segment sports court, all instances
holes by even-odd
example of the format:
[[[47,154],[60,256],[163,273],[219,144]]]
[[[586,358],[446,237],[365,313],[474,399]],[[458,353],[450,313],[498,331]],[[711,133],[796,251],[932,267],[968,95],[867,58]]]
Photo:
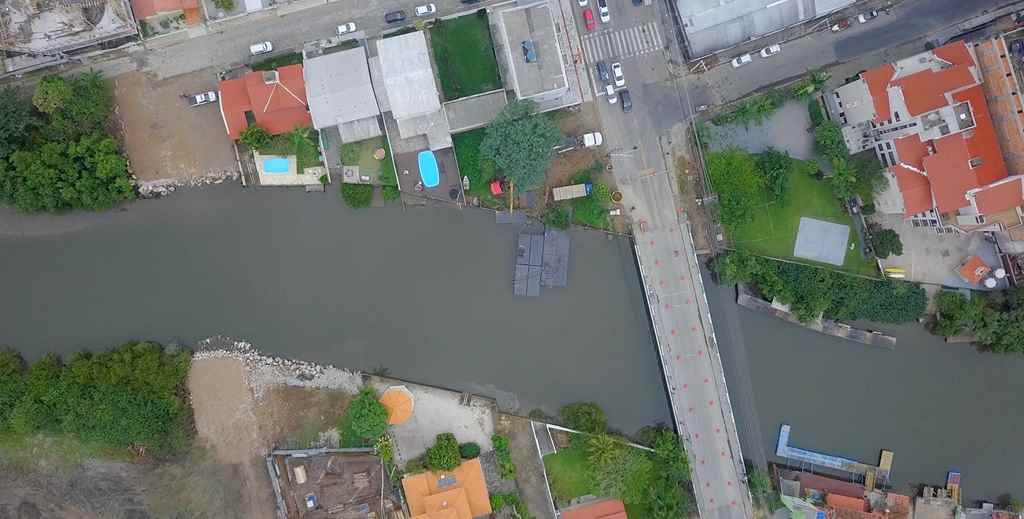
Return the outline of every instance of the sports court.
[[[826,263],[842,267],[849,239],[850,230],[849,226],[801,216],[793,253],[795,257]]]

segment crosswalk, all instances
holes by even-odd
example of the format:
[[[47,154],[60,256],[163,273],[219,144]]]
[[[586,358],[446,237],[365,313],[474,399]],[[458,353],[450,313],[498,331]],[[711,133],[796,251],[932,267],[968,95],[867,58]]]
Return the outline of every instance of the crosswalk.
[[[608,58],[627,58],[660,50],[662,42],[657,22],[652,21],[632,27],[612,30],[608,29],[589,34],[583,35],[583,46],[587,61],[593,63]]]

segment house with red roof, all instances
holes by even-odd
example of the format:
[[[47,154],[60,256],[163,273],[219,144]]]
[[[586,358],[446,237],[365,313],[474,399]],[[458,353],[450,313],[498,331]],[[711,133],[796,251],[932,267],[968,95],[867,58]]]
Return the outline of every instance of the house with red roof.
[[[238,78],[224,80],[220,82],[220,109],[227,133],[232,140],[237,140],[244,129],[254,124],[262,128],[272,135],[287,133],[298,127],[310,126],[312,121],[309,111],[302,64],[293,64],[269,71],[255,71],[249,72]]]
[[[199,5],[199,0],[130,0],[130,5],[136,20],[145,20],[154,17],[164,15],[183,14],[187,25],[196,25],[202,21]]]
[[[904,215],[938,231],[959,233],[977,230],[1004,230],[1024,223],[1024,174],[1008,170],[983,88],[984,79],[974,47],[959,41],[863,72],[856,79],[826,95],[825,101],[832,119],[840,125],[850,154],[872,149],[886,168],[889,185],[876,195],[875,206],[880,213]]]

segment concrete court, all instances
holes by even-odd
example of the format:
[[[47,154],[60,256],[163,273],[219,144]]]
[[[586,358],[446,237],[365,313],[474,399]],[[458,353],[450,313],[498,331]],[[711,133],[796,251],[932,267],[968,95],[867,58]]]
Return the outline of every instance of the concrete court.
[[[829,222],[807,217],[801,217],[793,254],[797,257],[819,262],[827,263],[842,267],[849,238],[849,226]]]

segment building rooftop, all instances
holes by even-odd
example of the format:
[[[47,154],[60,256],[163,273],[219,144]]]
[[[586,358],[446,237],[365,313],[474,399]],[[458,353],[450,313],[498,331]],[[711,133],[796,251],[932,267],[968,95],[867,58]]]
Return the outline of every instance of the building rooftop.
[[[220,84],[220,108],[227,132],[231,139],[237,140],[242,133],[252,122],[273,135],[289,132],[298,127],[309,126],[312,122],[308,109],[302,64],[285,66],[271,71],[255,71],[247,73],[241,78],[223,80]]]
[[[451,472],[439,474],[428,472],[403,477],[402,483],[412,519],[470,519],[492,513],[489,496],[479,458],[475,458],[464,462]]]
[[[991,272],[991,268],[979,256],[970,256],[961,263],[957,270],[960,276],[964,281],[974,285],[978,284]]]
[[[376,133],[362,138],[369,138],[382,134],[376,117],[380,114],[372,87],[365,49],[361,47],[310,58],[304,61],[304,76],[313,126],[317,129],[354,123],[367,119],[373,119],[372,126],[376,128]]]
[[[395,119],[400,120],[426,115],[440,111],[441,105],[424,33],[420,30],[406,34],[377,40],[378,60],[388,100],[388,106]]]
[[[267,459],[269,473],[277,502],[279,517],[290,519],[395,519],[400,507],[391,501],[391,480],[386,475],[380,458],[374,455],[372,449],[307,449],[303,450],[275,450]]]
[[[180,11],[185,12],[198,11],[199,7],[199,0],[131,0],[131,6],[135,16],[138,19],[144,19],[162,13],[170,13]],[[191,16],[198,16],[197,12]]]
[[[628,519],[623,502],[616,499],[602,499],[565,508],[561,510],[561,515],[562,519]]]
[[[535,3],[502,10],[498,12],[506,59],[511,65],[512,83],[518,99],[522,99],[535,97],[568,89],[566,66],[563,60],[552,12],[547,1],[541,1]]]

